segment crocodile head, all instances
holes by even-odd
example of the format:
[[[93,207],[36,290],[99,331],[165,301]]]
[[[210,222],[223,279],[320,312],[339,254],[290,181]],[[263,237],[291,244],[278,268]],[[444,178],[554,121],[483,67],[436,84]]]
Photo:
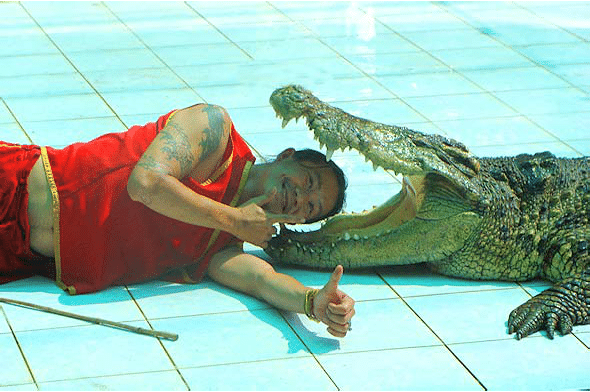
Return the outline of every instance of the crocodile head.
[[[271,95],[270,102],[278,117],[283,120],[283,128],[292,119],[305,118],[308,126],[321,148],[327,147],[327,156],[329,160],[335,150],[355,149],[376,167],[404,175],[402,191],[382,205],[367,212],[356,214],[340,214],[327,220],[318,231],[298,233],[283,228],[279,236],[272,239],[265,251],[277,261],[328,267],[338,263],[353,267],[373,265],[408,263],[435,259],[458,248],[481,218],[472,210],[477,201],[478,190],[471,180],[479,172],[479,163],[463,144],[438,135],[428,135],[405,128],[381,124],[353,116],[318,99],[309,91],[300,86],[291,85],[275,90]]]

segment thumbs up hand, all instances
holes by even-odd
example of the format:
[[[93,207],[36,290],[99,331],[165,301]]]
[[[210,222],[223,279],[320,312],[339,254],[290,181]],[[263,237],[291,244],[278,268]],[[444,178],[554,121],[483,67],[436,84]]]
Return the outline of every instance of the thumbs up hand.
[[[334,336],[339,337],[345,337],[351,325],[351,319],[355,313],[354,307],[355,301],[346,294],[338,289],[338,285],[343,273],[343,267],[339,264],[335,269],[326,285],[321,289],[315,297],[313,303],[313,314],[321,321],[328,326],[327,331]]]

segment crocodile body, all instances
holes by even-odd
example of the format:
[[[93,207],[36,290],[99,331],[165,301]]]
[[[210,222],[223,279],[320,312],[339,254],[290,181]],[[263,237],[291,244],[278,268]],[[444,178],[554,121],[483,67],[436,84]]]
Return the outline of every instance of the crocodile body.
[[[473,156],[463,144],[437,135],[428,135],[405,128],[377,123],[356,117],[323,102],[300,86],[287,86],[273,92],[270,102],[285,126],[291,118],[305,117],[321,146],[326,145],[329,157],[335,149],[353,148],[376,166],[404,175],[403,190],[381,206],[360,214],[341,214],[327,220],[318,231],[300,233],[284,230],[272,240],[265,251],[277,261],[314,267],[332,267],[338,264],[351,268],[426,262],[438,273],[461,278],[521,281],[539,277],[552,281],[555,285],[514,310],[509,317],[509,332],[516,332],[517,339],[544,328],[552,338],[556,328],[563,334],[569,333],[574,325],[590,323],[590,259],[588,242],[590,235],[590,158],[559,159],[549,152],[500,158],[480,158]]]

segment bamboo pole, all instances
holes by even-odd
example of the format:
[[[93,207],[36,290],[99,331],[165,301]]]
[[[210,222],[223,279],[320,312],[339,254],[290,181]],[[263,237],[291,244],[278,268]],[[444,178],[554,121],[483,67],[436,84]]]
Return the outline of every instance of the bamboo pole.
[[[67,312],[52,308],[25,302],[6,298],[0,298],[0,302],[32,309],[76,319],[91,323],[125,330],[144,335],[166,339],[173,341],[178,340],[178,335],[176,334],[136,327],[121,323],[98,318],[90,317]]]

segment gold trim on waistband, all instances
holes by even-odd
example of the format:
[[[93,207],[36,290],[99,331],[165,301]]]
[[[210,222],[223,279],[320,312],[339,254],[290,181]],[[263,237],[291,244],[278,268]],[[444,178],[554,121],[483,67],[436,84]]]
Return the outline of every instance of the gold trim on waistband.
[[[231,164],[233,160],[233,151],[232,153],[224,163],[216,169],[214,173],[204,182],[200,184],[202,185],[208,185],[216,181],[227,169]]]
[[[53,225],[54,236],[53,240],[54,244],[54,254],[56,270],[56,284],[61,288],[68,291],[72,295],[76,295],[76,290],[74,286],[68,286],[64,284],[61,278],[61,265],[60,242],[60,205],[59,196],[50,163],[48,153],[46,147],[40,146],[42,162],[52,196],[52,203]]]

